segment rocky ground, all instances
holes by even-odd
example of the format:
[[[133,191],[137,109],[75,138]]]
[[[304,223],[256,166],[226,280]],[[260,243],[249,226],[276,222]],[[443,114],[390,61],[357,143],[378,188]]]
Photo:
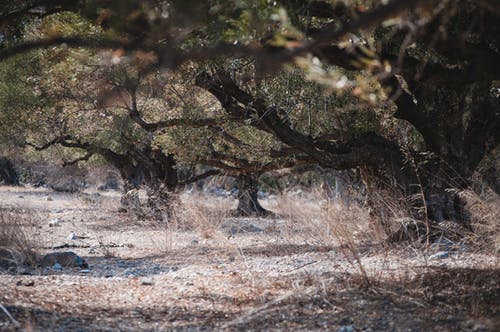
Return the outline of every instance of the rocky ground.
[[[73,267],[59,266],[20,267],[17,273],[3,272],[0,276],[0,331],[130,331],[203,330],[244,331],[282,330],[373,331],[500,331],[500,274],[498,258],[486,251],[481,252],[464,246],[452,249],[436,246],[427,253],[411,245],[389,247],[361,236],[328,236],[325,224],[316,230],[313,222],[307,225],[292,219],[225,218],[222,209],[231,208],[231,199],[205,195],[183,195],[185,213],[177,222],[169,224],[136,220],[119,210],[119,192],[71,194],[55,193],[45,189],[0,187],[0,206],[29,217],[40,257],[48,253],[72,251],[85,260],[88,266]],[[263,204],[271,209],[284,209],[275,198],[263,199]],[[204,214],[203,206],[222,207]],[[301,204],[301,209],[308,209],[308,204]]]

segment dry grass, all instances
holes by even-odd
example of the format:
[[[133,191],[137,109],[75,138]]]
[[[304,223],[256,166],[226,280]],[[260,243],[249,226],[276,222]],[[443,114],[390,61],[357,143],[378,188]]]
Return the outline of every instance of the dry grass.
[[[187,199],[183,200],[182,205],[177,207],[177,227],[192,230],[198,233],[202,239],[207,239],[221,237],[220,229],[225,220],[229,215],[231,206],[231,202],[228,200],[223,200],[205,195],[197,194],[193,194]]]
[[[120,195],[113,196],[114,204],[104,201],[94,212],[87,201],[77,216],[84,215],[78,229],[84,234],[90,225],[93,233],[87,241],[104,249],[108,244],[114,259],[99,249],[98,254],[85,257],[90,265],[90,274],[81,275],[79,271],[50,272],[50,277],[3,275],[0,284],[0,301],[25,330],[77,330],[84,328],[95,330],[199,330],[338,330],[347,325],[354,329],[380,331],[397,330],[448,331],[471,330],[477,322],[489,327],[490,318],[497,317],[498,273],[488,255],[465,252],[448,260],[423,262],[421,251],[415,254],[405,248],[372,246],[381,236],[370,224],[368,211],[362,206],[329,200],[318,191],[301,195],[285,195],[262,200],[263,206],[278,214],[276,219],[227,217],[235,199],[216,197],[204,194],[184,195],[172,219],[167,222],[135,222],[124,220],[126,214],[116,213]],[[45,236],[54,238],[70,229],[71,223],[63,222],[59,228],[46,228]],[[0,312],[0,329],[13,326],[11,320]],[[152,285],[141,284],[143,272],[153,281]],[[256,226],[260,231],[240,229],[242,225]],[[35,280],[34,286],[23,286],[23,281]],[[78,211],[72,210],[63,215],[68,219]],[[122,247],[121,243],[130,243],[134,246]],[[125,271],[137,274],[124,277]],[[85,256],[87,248],[78,252]],[[19,279],[22,284],[12,287]]]
[[[24,264],[35,265],[37,261],[36,249],[36,242],[34,238],[34,229],[33,220],[35,217],[32,212],[16,209],[12,209],[0,208],[0,272],[2,268],[12,269],[18,272]]]
[[[288,223],[290,232],[287,236],[294,237],[299,237],[299,239],[311,244],[324,245],[340,245],[349,242],[358,243],[368,241],[374,241],[381,236],[370,227],[368,211],[356,204],[346,206],[341,200],[331,200],[324,197],[320,191],[313,191],[301,197],[296,197],[286,194],[277,197],[276,202],[276,209],[278,214]]]
[[[382,236],[370,226],[368,211],[356,204],[348,206],[339,199],[332,200],[324,196],[320,190],[314,190],[303,197],[291,197],[287,195],[283,195],[278,198],[277,205],[279,212],[291,226],[287,228],[291,230],[296,228],[294,232],[288,233],[300,237],[303,242],[326,246],[339,246],[343,254],[350,263],[358,268],[362,283],[366,286],[370,286],[371,282],[365,268],[362,263],[358,249],[360,244],[367,242],[374,242]]]
[[[472,190],[464,190],[459,193],[460,197],[466,202],[466,207],[467,211],[470,215],[474,233],[466,241],[479,249],[492,249],[494,253],[498,255],[500,252],[500,197],[490,189],[480,196]]]

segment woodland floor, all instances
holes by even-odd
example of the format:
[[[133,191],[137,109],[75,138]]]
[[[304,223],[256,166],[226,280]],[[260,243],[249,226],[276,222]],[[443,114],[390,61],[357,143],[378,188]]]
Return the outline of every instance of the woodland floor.
[[[0,331],[165,331],[169,330],[190,331],[206,330],[239,331],[320,331],[500,331],[500,272],[498,258],[486,252],[464,250],[444,259],[429,260],[429,255],[409,245],[392,247],[348,237],[326,237],[313,228],[292,220],[276,219],[202,217],[191,212],[191,226],[134,220],[119,211],[119,192],[109,191],[98,196],[54,193],[45,189],[0,187],[0,207],[12,208],[31,217],[40,254],[58,251],[73,251],[84,258],[90,266],[88,272],[77,268],[58,271],[40,268],[26,269],[23,274],[0,274],[0,302],[20,325],[16,326],[0,309]],[[206,195],[184,196],[184,200],[198,200],[207,205],[231,206],[233,201]],[[273,199],[262,199],[263,205],[271,209],[277,206]],[[79,238],[73,241],[67,237],[72,230]],[[48,222],[58,218],[58,226],[50,227]],[[66,244],[67,248],[53,249]]]

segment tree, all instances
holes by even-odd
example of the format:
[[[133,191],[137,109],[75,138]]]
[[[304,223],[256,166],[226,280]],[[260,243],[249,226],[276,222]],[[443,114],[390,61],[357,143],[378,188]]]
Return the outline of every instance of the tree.
[[[91,35],[57,33],[34,39],[13,38],[0,52],[0,61],[34,49],[57,46],[113,50],[110,61],[119,62],[127,58],[149,59],[141,69],[142,75],[158,70],[177,70],[184,65],[195,63],[203,65],[215,59],[250,63],[254,71],[249,75],[236,75],[225,69],[203,70],[195,82],[216,98],[228,116],[246,122],[256,129],[272,135],[283,144],[276,155],[282,158],[304,158],[335,169],[360,168],[367,181],[370,201],[389,234],[392,230],[385,217],[390,211],[377,203],[375,192],[383,191],[397,200],[419,195],[420,199],[409,203],[411,216],[426,222],[427,230],[445,220],[453,220],[469,227],[467,213],[457,191],[471,187],[474,175],[489,159],[497,157],[500,138],[499,93],[500,8],[496,1],[486,0],[420,1],[410,0],[348,2],[326,1],[222,1],[200,2],[188,1],[145,1],[140,3],[109,1],[104,4],[92,1],[75,2],[72,7],[58,7],[54,10],[70,10],[98,25],[102,33]],[[347,133],[333,121],[321,131],[310,130],[304,121],[302,104],[277,102],[266,82],[280,75],[284,64],[292,64],[301,69],[307,79],[324,86],[326,90],[360,102],[366,112],[357,112],[356,119],[368,114],[376,114],[380,126],[354,126],[354,132]],[[25,1],[15,4],[9,2],[0,13],[5,18],[11,11],[18,13],[5,24],[9,29],[29,22],[34,2]],[[205,14],[196,19],[185,14],[194,9]],[[44,14],[51,13],[51,7],[40,5]]]

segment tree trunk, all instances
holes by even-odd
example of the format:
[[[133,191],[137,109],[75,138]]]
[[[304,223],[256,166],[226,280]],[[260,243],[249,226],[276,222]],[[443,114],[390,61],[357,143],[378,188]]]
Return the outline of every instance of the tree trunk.
[[[397,178],[392,174],[379,169],[365,167],[362,172],[367,192],[367,202],[374,225],[381,228],[391,242],[411,240],[434,240],[442,236],[457,239],[472,230],[471,225],[471,220],[460,192],[470,186],[470,177],[457,175],[456,169],[453,173],[449,163],[444,161],[438,155],[427,153],[421,153],[410,157],[405,168],[398,174]],[[451,224],[453,228],[448,232]],[[402,184],[401,179],[406,180]],[[445,229],[442,225],[447,225]]]
[[[4,157],[0,157],[0,184],[9,185],[19,185],[19,182],[18,175],[12,163],[8,158]]]
[[[232,215],[237,216],[265,216],[270,215],[273,213],[265,209],[261,206],[258,200],[258,186],[257,188],[258,177],[254,174],[242,174],[237,177],[238,188],[239,190],[238,197],[238,205],[236,209],[232,211]]]
[[[150,214],[152,218],[158,221],[163,221],[170,222],[175,216],[175,210],[177,203],[177,194],[173,191],[168,189],[167,187],[160,183],[155,183],[148,186],[147,192],[148,196],[147,205],[149,209]]]

